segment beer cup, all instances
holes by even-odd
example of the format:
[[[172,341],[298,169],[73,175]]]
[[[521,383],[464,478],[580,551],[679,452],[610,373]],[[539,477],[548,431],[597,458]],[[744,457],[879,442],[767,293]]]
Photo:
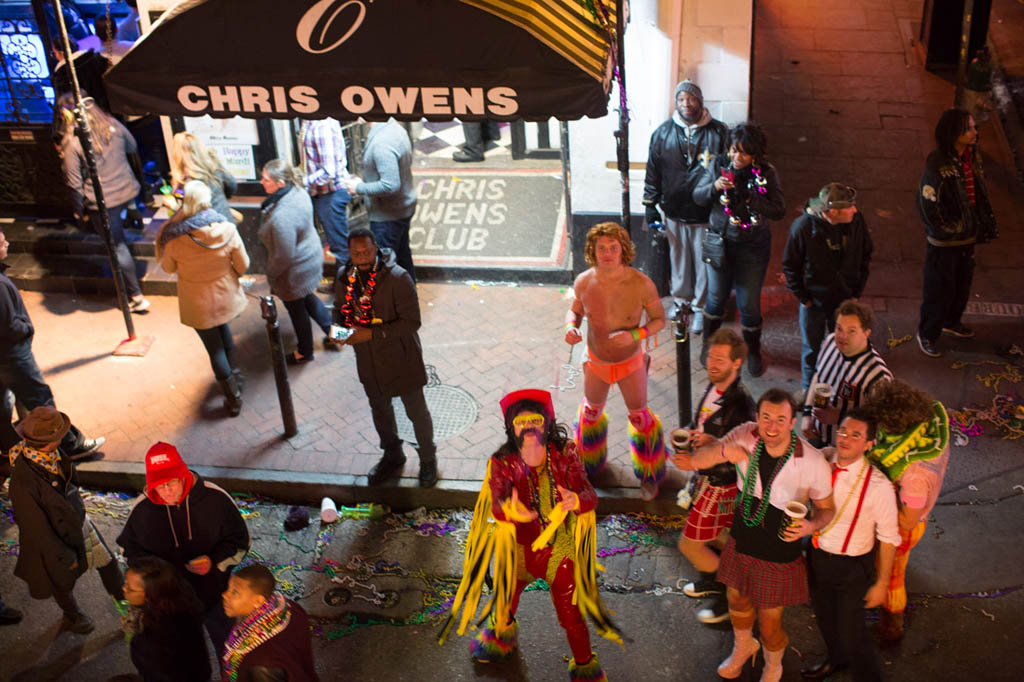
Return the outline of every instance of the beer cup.
[[[813,403],[815,407],[822,408],[826,408],[829,406],[832,395],[832,388],[829,384],[819,383],[813,387]]]
[[[807,507],[802,503],[798,501],[788,501],[785,506],[783,518],[778,533],[779,539],[785,539],[785,535],[788,528],[794,524],[798,520],[805,518],[808,512]]]
[[[680,428],[672,431],[670,435],[670,439],[673,447],[676,451],[683,451],[689,446],[690,438],[690,430]]]

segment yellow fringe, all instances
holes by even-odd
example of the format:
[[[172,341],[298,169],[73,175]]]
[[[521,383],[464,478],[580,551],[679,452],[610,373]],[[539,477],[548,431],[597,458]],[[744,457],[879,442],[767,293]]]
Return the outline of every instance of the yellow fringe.
[[[584,617],[589,617],[594,623],[599,635],[617,643],[625,649],[621,636],[609,618],[615,614],[607,610],[600,596],[597,583],[597,571],[604,572],[604,567],[597,562],[596,515],[594,510],[577,516],[575,535],[575,545],[574,576],[576,587],[573,598]]]
[[[539,551],[548,544],[556,532],[566,519],[568,512],[561,507],[557,502],[548,519],[548,525],[545,529],[534,541],[531,546],[532,551],[536,552]]]

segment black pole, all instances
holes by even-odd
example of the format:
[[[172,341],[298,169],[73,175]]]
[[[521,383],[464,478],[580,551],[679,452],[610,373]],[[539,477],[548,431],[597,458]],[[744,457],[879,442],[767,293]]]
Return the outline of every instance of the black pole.
[[[970,42],[974,0],[965,0],[964,4],[958,61],[955,101],[955,107],[965,108],[965,90],[967,79],[967,71],[969,44]]]
[[[118,303],[124,318],[129,341],[136,340],[136,335],[128,303],[123,276],[117,262],[109,219],[92,147],[89,126],[74,64],[73,56],[62,11],[61,0],[54,0],[55,10],[66,62],[71,76],[72,88],[75,104],[76,133],[80,142],[94,192],[102,232],[115,287]]]
[[[689,329],[689,315],[684,314],[676,324],[674,332],[676,348],[677,384],[677,394],[679,421],[679,426],[684,428],[690,423],[692,416],[691,364],[690,355],[691,347]]]
[[[616,67],[618,74],[618,84],[620,100],[619,107],[619,128],[615,133],[617,145],[617,163],[620,173],[622,196],[621,218],[623,227],[631,234],[631,218],[629,180],[629,163],[628,138],[629,114],[626,97],[626,81],[624,51],[624,39],[625,21],[624,12],[629,4],[624,0],[618,0],[616,14]]]
[[[262,317],[266,322],[267,333],[274,372],[275,382],[279,400],[284,428],[284,436],[288,438],[296,435],[298,431],[286,365],[275,303],[273,296],[259,296]]]

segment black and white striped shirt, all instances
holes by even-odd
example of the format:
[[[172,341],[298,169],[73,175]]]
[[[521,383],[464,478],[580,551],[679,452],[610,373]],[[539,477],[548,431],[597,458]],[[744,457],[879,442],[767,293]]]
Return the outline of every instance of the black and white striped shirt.
[[[814,386],[819,383],[828,384],[832,389],[830,405],[839,408],[839,422],[848,410],[860,405],[864,397],[875,383],[880,380],[891,381],[894,377],[882,358],[869,343],[867,348],[859,354],[847,357],[835,345],[834,334],[829,334],[822,343],[816,363],[816,370],[805,399],[805,404],[813,406],[814,396]],[[813,419],[814,425],[822,437],[823,445],[834,445],[834,425],[821,424],[817,419]]]

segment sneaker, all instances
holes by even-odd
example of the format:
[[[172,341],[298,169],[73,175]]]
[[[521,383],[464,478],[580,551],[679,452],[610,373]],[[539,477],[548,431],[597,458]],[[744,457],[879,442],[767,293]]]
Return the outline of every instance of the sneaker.
[[[696,598],[721,594],[725,595],[725,587],[722,583],[715,580],[705,579],[701,579],[687,583],[683,589],[684,594],[690,597]]]
[[[82,447],[78,450],[70,455],[70,459],[74,461],[87,458],[94,454],[107,442],[105,437],[83,440]]]
[[[941,357],[941,353],[936,350],[934,343],[921,337],[918,332],[917,339],[919,347],[924,354],[930,357],[936,358]]]
[[[715,595],[706,606],[698,610],[696,616],[699,622],[709,624],[714,624],[723,622],[730,619],[728,603],[725,595],[720,593]]]
[[[690,327],[690,333],[694,335],[701,335],[703,332],[703,313],[698,311],[693,313],[692,312],[693,318]]]
[[[961,338],[973,338],[975,335],[975,331],[971,328],[961,323],[948,327],[943,327],[941,332]]]
[[[452,159],[457,162],[463,163],[484,162],[484,156],[470,153],[462,149],[459,149],[453,153]]]
[[[4,607],[0,612],[0,626],[7,625],[12,625],[21,622],[23,615],[21,611],[8,607]]]
[[[88,616],[82,612],[78,612],[72,616],[64,615],[61,624],[62,629],[77,634],[90,634],[95,628],[94,624]]]
[[[144,296],[140,295],[129,300],[129,310],[134,313],[141,313],[148,310],[151,304]]]

